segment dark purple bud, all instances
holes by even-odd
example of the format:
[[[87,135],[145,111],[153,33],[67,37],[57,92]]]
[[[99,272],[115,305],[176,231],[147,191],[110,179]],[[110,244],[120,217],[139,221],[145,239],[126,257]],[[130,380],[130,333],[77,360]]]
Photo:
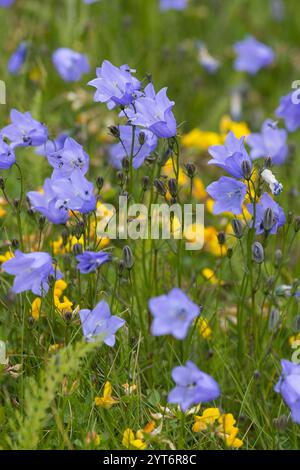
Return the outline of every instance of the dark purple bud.
[[[264,261],[264,251],[263,246],[258,242],[254,242],[252,246],[252,259],[255,263],[260,264]]]

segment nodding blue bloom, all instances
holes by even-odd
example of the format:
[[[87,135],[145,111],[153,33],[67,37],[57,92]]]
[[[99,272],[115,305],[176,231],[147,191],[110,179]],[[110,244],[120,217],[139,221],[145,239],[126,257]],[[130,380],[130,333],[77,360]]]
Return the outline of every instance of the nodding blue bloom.
[[[175,136],[177,131],[176,121],[172,111],[175,101],[170,101],[166,94],[167,88],[163,88],[156,94],[155,90],[152,83],[149,83],[144,90],[144,95],[137,98],[134,105],[134,109],[132,107],[125,112],[132,124],[144,127],[154,133],[157,137],[164,138],[169,138]]]
[[[78,262],[77,267],[82,274],[87,274],[95,271],[103,264],[111,260],[111,254],[103,251],[96,252],[90,251],[85,251],[83,254],[75,256]]]
[[[205,44],[201,41],[197,41],[198,53],[198,59],[200,63],[203,67],[208,73],[213,74],[218,70],[220,66],[220,62],[216,59],[210,55]]]
[[[53,180],[48,178],[45,181],[43,188],[43,193],[35,191],[28,192],[27,195],[32,209],[44,215],[48,220],[54,224],[65,224],[69,217],[69,206],[68,201],[61,199],[57,198],[56,193],[53,191],[52,186]]]
[[[107,103],[108,109],[112,109],[116,106],[126,106],[132,103],[135,98],[137,90],[140,90],[141,85],[139,80],[132,76],[133,69],[132,71],[129,66],[125,64],[120,67],[116,67],[107,60],[104,60],[101,67],[96,69],[96,75],[98,76],[87,84],[95,87],[96,91],[94,97],[94,101],[97,102]]]
[[[270,208],[273,212],[273,225],[269,232],[271,234],[276,234],[279,227],[283,226],[286,221],[285,215],[283,210],[272,198],[268,193],[263,193],[258,204],[256,204],[255,225],[256,233],[260,234],[264,233],[264,225],[263,223],[265,211]],[[250,214],[253,216],[253,208],[252,204],[248,204],[247,208]]]
[[[180,10],[184,10],[187,6],[187,0],[160,0],[160,10],[163,11],[169,10],[171,9]]]
[[[179,404],[183,412],[187,411],[187,409],[193,405],[214,400],[220,396],[220,389],[218,383],[209,375],[203,372],[191,361],[187,361],[185,366],[179,366],[174,368],[172,372],[172,377],[176,385],[171,391],[168,396],[168,402],[171,403]]]
[[[57,49],[52,56],[52,60],[55,67],[62,79],[66,82],[70,82],[79,81],[83,74],[90,72],[90,67],[88,59],[85,55],[75,51],[69,48],[62,47]]]
[[[35,150],[36,154],[46,157],[46,156],[58,151],[62,149],[65,141],[68,136],[68,134],[64,133],[60,133],[57,138],[53,140],[49,140],[44,144],[35,148]]]
[[[149,309],[153,317],[153,321],[151,327],[151,332],[154,336],[158,336],[170,334],[179,339],[183,339],[186,337],[189,328],[194,319],[199,315],[200,311],[199,306],[192,302],[186,294],[181,290],[177,288],[174,288],[167,294],[152,298],[149,301]]]
[[[11,123],[2,129],[1,134],[9,139],[12,143],[12,147],[25,146],[39,146],[47,142],[48,138],[48,131],[46,126],[32,118],[30,112],[26,112],[23,114],[15,109],[12,109],[10,115]]]
[[[112,316],[110,310],[109,305],[102,299],[92,311],[87,309],[80,310],[79,313],[83,331],[86,341],[91,342],[95,341],[98,334],[107,346],[113,347],[115,344],[115,333],[125,324],[124,320],[116,316]]]
[[[279,380],[274,389],[276,392],[281,394],[284,401],[291,411],[292,420],[300,425],[300,364],[297,364],[284,359],[281,361],[282,371]]]
[[[23,64],[24,64],[26,58],[27,52],[28,46],[27,48],[27,43],[24,41],[22,41],[17,48],[13,53],[10,58],[8,62],[8,71],[12,74],[14,75],[19,73]]]
[[[36,252],[25,254],[18,250],[16,250],[15,257],[3,263],[2,266],[3,271],[7,273],[15,276],[12,290],[16,293],[20,293],[26,291],[31,291],[36,295],[41,296],[48,292],[49,286],[49,276],[53,276],[56,280],[62,278],[62,274],[57,270],[55,270],[51,256],[47,253],[43,252]]]
[[[276,110],[276,116],[283,119],[285,123],[285,126],[289,132],[293,132],[297,130],[300,126],[300,103],[293,102],[293,93],[289,93],[288,95],[281,97],[279,106]]]
[[[252,166],[252,162],[244,146],[244,137],[238,139],[234,136],[233,132],[229,132],[227,136],[225,141],[225,145],[216,145],[209,147],[208,152],[213,158],[209,160],[208,164],[212,164],[217,166],[223,169],[233,176],[237,178],[244,178],[244,174],[242,166],[243,162],[247,162],[251,172]]]
[[[89,165],[89,157],[87,153],[83,150],[83,147],[72,138],[68,137],[64,140],[63,147],[53,152],[48,153],[47,156],[48,161],[54,169],[53,173],[53,177],[69,177],[73,171],[78,169],[84,174],[88,171]]]
[[[85,178],[81,171],[77,169],[73,171],[69,178],[51,178],[51,189],[57,200],[57,204],[63,203],[63,205],[73,211],[77,211],[84,214],[95,210],[96,206],[96,199],[93,192],[94,188],[92,183]]]
[[[14,4],[15,2],[15,0],[0,0],[0,7],[8,7]]]
[[[4,141],[2,136],[0,134],[0,169],[8,169],[16,162],[14,150]]]
[[[269,119],[262,124],[261,133],[253,133],[248,136],[246,140],[251,149],[250,155],[252,159],[263,157],[271,157],[274,164],[281,165],[285,161],[288,154],[287,133],[286,129],[279,129],[276,123]]]
[[[142,165],[144,161],[157,147],[157,137],[152,132],[136,128],[134,133],[133,166],[136,169]],[[122,141],[109,147],[110,161],[111,165],[115,168],[122,169],[122,160],[126,157],[130,158],[133,135],[132,126],[122,126],[124,125],[118,127],[120,134],[119,140]]]
[[[210,184],[206,189],[207,193],[214,199],[213,214],[219,214],[225,212],[231,212],[236,215],[242,214],[242,207],[245,197],[247,189],[245,184],[232,178],[228,177],[222,176],[219,180]]]
[[[275,55],[272,49],[268,46],[263,43],[259,42],[255,37],[251,36],[247,36],[244,40],[235,43],[234,48],[237,55],[234,65],[235,70],[248,72],[250,74],[255,75],[260,69],[268,66],[274,61]]]

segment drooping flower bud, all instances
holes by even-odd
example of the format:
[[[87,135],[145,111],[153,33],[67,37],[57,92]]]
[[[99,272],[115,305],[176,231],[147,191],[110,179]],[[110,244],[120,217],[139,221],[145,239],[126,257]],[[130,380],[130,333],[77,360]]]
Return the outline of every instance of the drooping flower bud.
[[[217,236],[219,245],[221,246],[225,244],[226,240],[225,232],[221,231],[217,234]]]
[[[165,196],[167,192],[167,190],[165,184],[159,179],[157,177],[154,181],[154,186],[159,194],[163,196]]]
[[[277,326],[280,320],[280,313],[278,309],[274,308],[271,311],[269,319],[268,328],[270,332],[274,331],[274,330]]]
[[[102,176],[98,176],[100,177],[97,177],[96,182],[97,189],[100,191],[103,188],[104,180]]]
[[[144,191],[148,190],[148,189],[150,185],[150,180],[149,175],[148,177],[147,175],[143,177],[142,180],[142,187]]]
[[[263,218],[263,226],[265,231],[267,232],[271,230],[274,224],[274,213],[272,209],[273,208],[267,208],[264,213]]]
[[[242,224],[240,220],[236,218],[234,218],[231,222],[232,227],[234,234],[238,239],[242,238],[243,233],[243,229]]]
[[[277,268],[280,264],[282,260],[282,251],[279,249],[278,248],[275,252],[275,267]]]
[[[73,251],[75,255],[81,255],[83,251],[83,248],[81,243],[75,243],[73,247]]]
[[[186,172],[189,177],[189,178],[193,178],[195,175],[196,171],[196,167],[193,162],[188,162],[185,166]]]
[[[110,126],[108,127],[109,131],[109,132],[113,137],[118,138],[120,137],[120,131],[118,127],[119,126]]]
[[[241,166],[244,178],[247,180],[249,180],[251,177],[251,167],[248,161],[247,160],[243,160]]]
[[[125,265],[125,266],[128,270],[132,269],[132,268],[134,264],[134,259],[133,254],[131,249],[127,244],[123,249],[123,258]]]
[[[172,178],[168,180],[168,185],[169,191],[172,197],[175,198],[176,198],[177,194],[177,183],[176,179]]]
[[[300,229],[300,218],[299,216],[295,218],[294,223],[294,231],[297,233]]]
[[[263,247],[260,242],[254,242],[252,246],[252,259],[255,263],[260,264],[264,261],[264,251]]]
[[[145,143],[146,137],[145,133],[141,131],[139,134],[138,139],[140,145],[143,146]]]

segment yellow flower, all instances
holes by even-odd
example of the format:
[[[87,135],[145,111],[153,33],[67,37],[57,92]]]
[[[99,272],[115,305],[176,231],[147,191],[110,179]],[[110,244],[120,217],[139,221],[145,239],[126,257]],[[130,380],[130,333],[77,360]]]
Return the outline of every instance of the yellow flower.
[[[95,405],[106,409],[110,409],[111,407],[119,402],[119,400],[117,400],[112,397],[112,389],[111,382],[107,381],[104,386],[103,396],[102,397],[96,396],[95,399]]]
[[[146,443],[141,439],[135,437],[134,432],[129,428],[127,428],[124,432],[122,442],[123,446],[129,449],[133,447],[142,450],[146,449],[147,447]]]
[[[41,298],[37,297],[37,299],[36,297],[32,303],[31,309],[32,313],[31,313],[33,318],[36,320],[38,320],[40,316],[41,310]]]
[[[62,279],[59,280],[55,282],[54,291],[54,297],[60,297],[62,294],[64,290],[66,290],[67,287],[67,283]]]
[[[3,254],[5,255],[0,255],[0,263],[3,263],[14,257],[14,254],[12,252],[8,251],[7,251]]]
[[[4,198],[0,197],[0,217],[4,217],[6,214],[6,210],[1,206],[4,206],[6,203],[7,205],[7,203]]]
[[[129,396],[130,395],[135,391],[137,390],[137,385],[135,384],[130,385],[127,383],[126,383],[121,386],[124,388],[125,394]]]
[[[182,137],[181,141],[183,146],[188,148],[193,147],[202,150],[207,150],[210,146],[215,145],[221,144],[222,142],[220,135],[218,133],[207,131],[202,131],[198,129],[194,129]]]
[[[237,438],[236,437],[239,431],[239,429],[233,425],[235,425],[236,421],[231,413],[228,413],[223,415],[218,419],[219,425],[217,428],[217,432],[220,437],[224,439],[228,447],[240,448],[243,444],[243,441]]]
[[[210,214],[214,214],[213,213],[214,200],[212,198],[208,198],[206,201],[206,209]]]
[[[205,189],[205,187],[201,179],[197,176],[195,176],[193,180],[193,188],[192,193],[194,198],[199,199],[205,199],[207,195],[207,193]]]
[[[296,341],[300,341],[300,332],[295,335],[290,336],[288,341],[290,346],[294,346],[293,345]]]
[[[200,336],[201,336],[205,339],[210,339],[212,335],[212,331],[207,320],[203,317],[201,316],[198,321],[197,324]]]
[[[220,123],[220,129],[221,133],[226,135],[224,137],[231,131],[234,133],[235,137],[239,139],[244,136],[248,136],[249,135],[251,131],[250,130],[245,122],[238,122],[231,120],[231,119],[228,115],[224,115],[221,120]]]
[[[64,347],[64,344],[62,343],[55,343],[51,345],[50,345],[48,349],[48,352],[53,353]]]
[[[205,268],[202,270],[202,274],[204,278],[208,280],[213,284],[218,284],[218,280],[213,270],[209,268]]]
[[[60,279],[61,280],[56,281],[54,288],[54,303],[56,307],[60,312],[67,311],[72,311],[73,303],[65,296],[63,296],[63,300],[60,299],[67,287],[67,283],[64,280]]]
[[[193,426],[192,429],[193,432],[198,432],[206,430],[208,426],[212,426],[215,422],[220,416],[220,412],[218,408],[209,408],[205,410],[201,416],[194,415],[195,422]]]

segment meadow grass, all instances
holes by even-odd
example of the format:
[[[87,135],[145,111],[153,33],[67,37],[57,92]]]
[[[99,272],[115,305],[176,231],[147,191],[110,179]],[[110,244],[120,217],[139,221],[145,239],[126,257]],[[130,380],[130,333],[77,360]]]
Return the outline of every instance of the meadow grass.
[[[296,334],[295,320],[299,314],[299,303],[293,298],[278,298],[275,287],[295,284],[300,277],[299,242],[292,219],[278,234],[265,239],[265,262],[259,266],[251,260],[251,243],[257,238],[250,228],[240,244],[232,235],[227,235],[226,246],[233,247],[233,256],[222,255],[219,245],[196,252],[186,251],[175,240],[112,240],[107,249],[113,253],[113,262],[103,265],[97,274],[79,275],[73,253],[67,244],[55,252],[53,242],[61,237],[62,227],[47,223],[41,226],[38,216],[27,214],[28,207],[24,196],[21,220],[25,251],[47,251],[55,257],[67,283],[66,295],[76,307],[92,309],[101,298],[110,304],[112,313],[126,319],[126,325],[118,333],[115,347],[83,343],[78,309],[68,318],[53,302],[53,284],[43,300],[39,319],[32,319],[33,294],[26,292],[15,296],[10,292],[12,277],[0,272],[0,338],[6,342],[10,364],[0,369],[0,448],[67,449],[124,449],[123,434],[128,427],[135,433],[151,421],[155,430],[162,424],[161,432],[145,434],[143,439],[149,449],[228,449],[223,439],[209,430],[193,433],[194,414],[201,415],[205,408],[217,407],[225,413],[232,413],[237,422],[244,449],[299,449],[300,429],[290,418],[286,424],[282,416],[289,417],[289,410],[273,388],[280,374],[280,359],[291,359],[293,352],[288,338]],[[299,24],[298,1],[285,1],[285,17],[280,23],[272,18],[268,2],[256,0],[193,1],[186,11],[160,13],[157,0],[104,0],[88,6],[80,0],[42,1],[26,0],[0,12],[2,53],[0,78],[6,82],[8,104],[0,106],[2,127],[8,123],[10,109],[29,110],[36,119],[46,123],[51,137],[65,130],[82,144],[91,158],[89,176],[93,182],[99,175],[105,179],[100,195],[104,203],[115,203],[120,191],[116,172],[108,165],[107,146],[114,141],[106,128],[120,121],[115,111],[108,111],[105,105],[93,102],[93,91],[86,83],[95,76],[95,69],[105,58],[117,65],[128,63],[141,79],[150,73],[157,89],[168,86],[168,96],[176,102],[174,110],[181,136],[195,128],[220,133],[219,124],[223,116],[230,114],[230,93],[234,87],[241,86],[245,89],[242,118],[253,132],[258,131],[263,120],[273,116],[281,96],[289,92],[292,81],[300,77],[300,54],[297,46]],[[195,325],[183,342],[169,336],[155,337],[150,334],[151,318],[148,307],[149,298],[168,292],[175,286],[181,287],[195,303],[203,307],[201,314],[207,321],[212,334],[207,337]],[[221,389],[221,397],[191,414],[184,414],[175,405],[166,410],[168,393],[174,385],[171,376],[172,368],[190,359],[217,380]],[[250,32],[276,51],[276,63],[252,77],[233,71],[233,44]],[[276,175],[285,188],[279,202],[287,213],[299,214],[298,132],[289,137],[291,157],[285,165],[276,168]],[[88,55],[92,71],[75,84],[63,82],[51,62],[51,53],[60,46],[70,47]],[[19,148],[17,159],[21,169],[24,191],[37,190],[51,170],[45,158],[36,155],[33,148]],[[221,175],[218,170],[207,166],[208,152],[182,147],[179,164],[194,161],[198,175],[205,186]],[[3,255],[11,246],[12,239],[21,239],[16,211],[5,205],[6,215],[0,218],[0,248]],[[23,38],[30,43],[30,51],[21,75],[9,76],[6,65],[8,57]],[[216,75],[208,75],[198,63],[196,43],[200,39],[206,43],[211,53],[223,62]],[[151,183],[164,169],[155,164],[141,167],[135,174],[133,192],[136,201],[140,198],[142,176],[149,175]],[[20,175],[16,166],[3,172],[10,200],[20,196]],[[112,384],[112,396],[119,402],[108,408],[95,405],[95,396],[102,396],[106,381]],[[205,223],[217,232],[226,230],[231,217],[207,214]],[[133,269],[120,271],[124,244],[130,244],[134,258]],[[188,176],[180,195],[184,202],[190,202]],[[160,196],[148,189],[144,201],[161,200]],[[280,311],[280,320],[272,324],[271,315],[275,307]],[[205,268],[212,269],[216,282],[202,275]],[[169,143],[163,141],[158,152],[162,157]],[[283,251],[283,258],[276,263],[275,249]],[[191,201],[199,202],[195,193]]]

